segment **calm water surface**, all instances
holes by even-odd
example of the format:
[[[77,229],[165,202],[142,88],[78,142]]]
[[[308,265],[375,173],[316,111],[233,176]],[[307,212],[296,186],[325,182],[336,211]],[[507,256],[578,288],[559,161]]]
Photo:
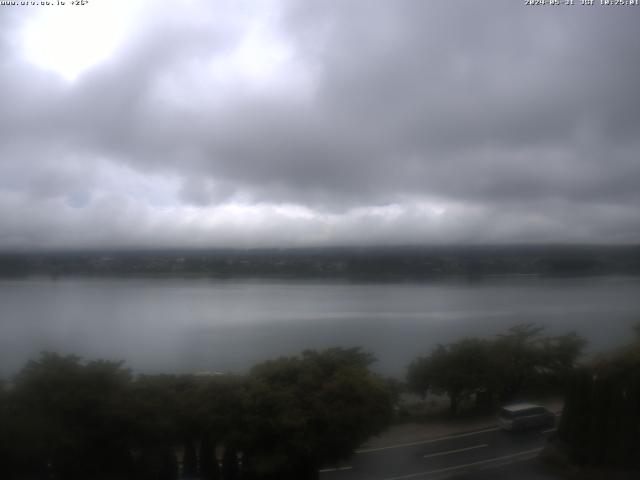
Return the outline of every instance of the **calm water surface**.
[[[310,348],[360,345],[375,353],[379,359],[377,369],[386,374],[403,375],[406,365],[416,356],[426,354],[437,342],[446,342],[466,336],[491,336],[519,322],[535,322],[547,326],[551,334],[574,330],[589,339],[591,352],[622,344],[630,338],[632,324],[640,319],[640,279],[615,277],[568,279],[543,279],[532,277],[500,277],[472,283],[452,280],[415,284],[362,284],[327,282],[219,281],[200,279],[48,279],[0,280],[0,375],[9,375],[43,349],[74,353],[91,358],[123,359],[135,370],[144,372],[227,371],[241,372],[257,361]]]

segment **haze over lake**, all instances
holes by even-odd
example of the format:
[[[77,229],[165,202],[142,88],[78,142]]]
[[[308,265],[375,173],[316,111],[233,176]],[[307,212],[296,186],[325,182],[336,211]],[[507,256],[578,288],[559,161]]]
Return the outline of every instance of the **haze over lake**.
[[[376,354],[379,360],[376,369],[386,374],[402,376],[408,363],[417,356],[426,354],[437,342],[448,342],[464,336],[492,336],[517,323],[534,322],[547,326],[551,334],[574,330],[588,338],[590,353],[623,344],[630,337],[632,324],[640,318],[640,277],[552,278],[505,276],[486,278],[480,281],[447,280],[419,283],[369,283],[245,280],[224,281],[200,279],[93,279],[84,278],[0,280],[0,376],[8,376],[44,349],[76,354],[91,358],[121,359],[138,372],[244,371],[257,361],[300,352],[304,349],[334,346],[362,346]]]

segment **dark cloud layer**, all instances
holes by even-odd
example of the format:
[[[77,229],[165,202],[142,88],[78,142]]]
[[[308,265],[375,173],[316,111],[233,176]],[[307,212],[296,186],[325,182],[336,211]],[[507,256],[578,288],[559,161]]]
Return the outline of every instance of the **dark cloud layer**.
[[[486,242],[640,242],[640,137],[638,7],[524,7],[521,2],[319,1],[298,2],[193,2],[182,12],[148,6],[111,57],[83,71],[73,81],[26,61],[19,46],[20,31],[36,13],[5,7],[0,13],[0,74],[4,82],[0,94],[0,246],[211,245]]]

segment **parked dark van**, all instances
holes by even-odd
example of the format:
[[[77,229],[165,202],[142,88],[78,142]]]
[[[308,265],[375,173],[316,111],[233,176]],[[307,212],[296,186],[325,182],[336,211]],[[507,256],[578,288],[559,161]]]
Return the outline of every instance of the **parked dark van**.
[[[520,403],[504,406],[501,410],[499,416],[499,423],[502,428],[509,431],[522,430],[531,428],[554,427],[556,419],[555,414],[544,407],[538,405],[526,403]]]

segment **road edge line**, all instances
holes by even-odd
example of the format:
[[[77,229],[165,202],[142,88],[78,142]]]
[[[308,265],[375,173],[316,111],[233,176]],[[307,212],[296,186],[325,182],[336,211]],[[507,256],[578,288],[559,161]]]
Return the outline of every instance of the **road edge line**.
[[[355,450],[354,454],[363,454],[392,449],[439,442],[450,439],[460,438],[500,430],[499,426],[496,425],[492,427],[480,430],[464,432],[431,439],[427,439],[418,441],[399,444],[389,446]]]

